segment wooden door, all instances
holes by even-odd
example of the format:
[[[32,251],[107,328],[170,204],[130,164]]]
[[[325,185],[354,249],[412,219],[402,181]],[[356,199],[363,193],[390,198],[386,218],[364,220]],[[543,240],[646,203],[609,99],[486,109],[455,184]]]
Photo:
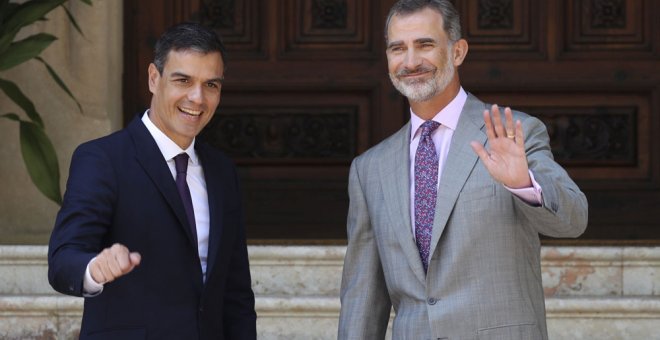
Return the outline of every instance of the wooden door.
[[[408,105],[389,82],[384,51],[383,22],[393,0],[197,0],[125,1],[124,102],[126,121],[149,106],[146,68],[152,57],[153,42],[166,27],[181,21],[198,21],[219,31],[229,49],[227,79],[218,113],[200,136],[226,152],[237,162],[242,180],[250,242],[303,243],[344,243],[348,201],[347,190],[348,169],[353,158],[397,130],[408,120]],[[457,0],[456,4],[462,16],[464,34],[471,48],[460,74],[464,88],[482,99],[526,111],[542,119],[549,128],[553,153],[588,195],[590,206],[590,226],[579,242],[655,242],[660,239],[660,151],[656,141],[660,135],[660,4],[652,0]]]

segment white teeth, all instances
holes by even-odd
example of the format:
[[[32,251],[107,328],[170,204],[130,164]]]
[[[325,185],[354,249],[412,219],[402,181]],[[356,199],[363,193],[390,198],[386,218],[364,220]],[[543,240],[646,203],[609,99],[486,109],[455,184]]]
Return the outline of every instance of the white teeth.
[[[183,108],[180,107],[179,109],[183,112],[189,114],[189,115],[198,116],[203,112],[201,111],[194,110]]]

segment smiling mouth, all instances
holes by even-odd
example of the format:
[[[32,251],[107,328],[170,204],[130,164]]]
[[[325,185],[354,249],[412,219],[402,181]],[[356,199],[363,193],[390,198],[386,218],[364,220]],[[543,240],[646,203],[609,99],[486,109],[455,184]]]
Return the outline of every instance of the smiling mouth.
[[[420,67],[412,70],[408,69],[404,69],[398,72],[397,76],[401,78],[413,78],[426,75],[433,73],[434,69],[429,67]]]
[[[416,70],[418,71],[410,72],[402,72],[400,75],[401,78],[413,78],[422,76],[427,75],[432,73],[432,70]]]
[[[184,113],[191,116],[199,116],[201,115],[203,111],[195,110],[179,107],[178,108],[179,110]]]

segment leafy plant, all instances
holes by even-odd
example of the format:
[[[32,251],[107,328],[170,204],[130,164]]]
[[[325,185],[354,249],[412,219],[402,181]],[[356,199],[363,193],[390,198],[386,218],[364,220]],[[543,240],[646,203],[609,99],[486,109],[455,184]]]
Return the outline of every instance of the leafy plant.
[[[20,40],[15,41],[17,34],[21,29],[38,21],[48,20],[44,16],[60,6],[65,10],[69,20],[76,30],[82,35],[82,31],[72,15],[64,5],[69,0],[30,0],[19,3],[11,2],[7,0],[0,0],[0,72],[10,69],[30,60],[35,59],[44,65],[50,75],[57,84],[77,105],[82,113],[82,107],[72,93],[50,65],[38,55],[58,38],[48,33],[39,33]],[[59,182],[60,177],[57,156],[50,140],[46,134],[44,124],[32,101],[25,95],[15,83],[6,79],[0,78],[0,89],[19,107],[25,112],[27,119],[22,118],[17,114],[12,112],[1,114],[0,118],[4,118],[18,122],[20,129],[20,143],[22,156],[31,179],[35,186],[49,199],[60,205],[62,200]],[[92,6],[92,0],[79,0],[88,5]]]

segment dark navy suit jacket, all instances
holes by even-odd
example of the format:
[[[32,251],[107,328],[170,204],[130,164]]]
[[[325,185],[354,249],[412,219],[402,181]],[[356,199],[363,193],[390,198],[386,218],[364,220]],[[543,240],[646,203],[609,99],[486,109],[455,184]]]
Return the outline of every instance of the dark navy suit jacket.
[[[124,129],[105,137],[83,144],[74,152],[66,191],[49,244],[49,282],[58,292],[81,297],[85,269],[89,261],[103,249],[118,242],[142,255],[141,264],[128,274],[106,284],[102,293],[96,297],[86,298],[80,336],[87,339],[256,339],[256,316],[250,276],[238,179],[235,168],[227,157],[199,140],[194,144],[202,165],[207,188],[210,218],[207,277],[203,282],[199,257],[173,177],[156,143],[140,119],[136,118]]]

